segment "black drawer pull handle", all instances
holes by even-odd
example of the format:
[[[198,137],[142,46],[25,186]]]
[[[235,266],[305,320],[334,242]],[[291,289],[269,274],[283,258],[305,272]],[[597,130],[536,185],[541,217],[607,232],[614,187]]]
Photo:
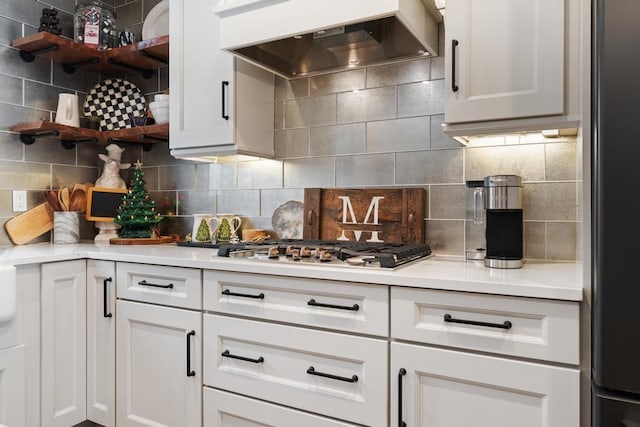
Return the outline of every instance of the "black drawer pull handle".
[[[506,321],[503,323],[494,323],[478,321],[471,320],[457,319],[453,318],[450,314],[444,314],[444,322],[455,323],[466,324],[480,326],[490,327],[504,329],[508,330],[512,327],[512,323],[510,321]]]
[[[354,383],[358,381],[358,376],[356,375],[351,376],[353,377],[344,377],[331,374],[324,373],[316,371],[314,367],[312,366],[307,369],[307,374],[319,376],[323,377],[342,381],[352,383]]]
[[[175,286],[171,283],[165,285],[150,283],[145,280],[143,280],[138,282],[138,285],[145,286],[161,288],[167,289],[171,289]]]
[[[405,368],[400,368],[398,375],[398,427],[406,427],[406,423],[403,420],[402,410],[403,398],[403,377],[407,372]]]
[[[222,118],[225,120],[229,120],[229,116],[226,112],[226,93],[225,88],[229,86],[229,81],[222,81],[222,98],[221,96],[222,102]]]
[[[191,370],[191,353],[190,338],[191,336],[195,336],[196,332],[193,330],[189,332],[188,332],[186,337],[187,367],[186,369],[188,378],[189,377],[194,376],[196,375],[195,371]]]
[[[231,354],[228,350],[226,350],[220,354],[222,355],[220,356],[249,362],[258,364],[259,363],[263,363],[265,359],[261,356],[257,359],[240,356]]]
[[[223,295],[240,297],[256,299],[264,299],[265,297],[264,293],[261,293],[257,295],[248,294],[240,293],[236,293],[232,292],[228,289],[224,289],[222,292]]]
[[[452,41],[451,54],[452,74],[451,79],[452,85],[451,87],[453,92],[457,92],[459,88],[456,83],[456,49],[459,43],[458,40],[453,39]]]
[[[339,309],[343,310],[358,311],[360,307],[359,306],[358,304],[354,304],[351,306],[347,306],[335,305],[331,304],[319,303],[314,299],[310,299],[307,303],[309,306],[313,306],[329,308]]]
[[[103,280],[103,317],[107,318],[111,318],[113,314],[109,312],[108,308],[109,304],[108,297],[108,282],[112,282],[112,278],[108,277]]]

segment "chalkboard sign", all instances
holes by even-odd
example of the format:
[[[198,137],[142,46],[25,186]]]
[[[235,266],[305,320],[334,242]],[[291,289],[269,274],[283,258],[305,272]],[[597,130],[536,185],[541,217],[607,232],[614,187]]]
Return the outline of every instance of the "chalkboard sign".
[[[88,188],[87,199],[87,210],[86,219],[90,221],[98,221],[113,222],[113,220],[116,215],[117,209],[120,205],[123,197],[128,191],[127,189],[121,189],[94,187]]]

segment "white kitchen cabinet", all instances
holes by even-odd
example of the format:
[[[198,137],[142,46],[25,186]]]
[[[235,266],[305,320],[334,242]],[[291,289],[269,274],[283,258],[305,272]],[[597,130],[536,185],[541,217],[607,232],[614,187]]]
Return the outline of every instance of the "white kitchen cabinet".
[[[577,48],[573,44],[575,36],[568,31],[576,32],[574,17],[565,22],[565,0],[488,0],[480,2],[469,0],[449,0],[447,4],[445,23],[445,120],[447,125],[461,123],[544,116],[562,116],[567,113],[568,101],[568,86],[576,83],[566,80],[565,65],[573,70],[574,63],[564,55],[578,56]],[[571,78],[580,79],[576,72]]]
[[[110,261],[90,260],[87,263],[87,385],[86,393],[87,397],[87,419],[106,427],[115,427],[115,333],[116,329],[115,304],[115,263]]]
[[[86,420],[86,260],[69,261],[43,264],[41,268],[41,413],[42,427],[68,427]]]
[[[236,59],[230,54],[219,49],[219,19],[212,11],[222,0],[170,0],[170,104],[170,143],[171,154],[178,157],[216,156],[222,154],[243,154],[273,157],[274,75],[257,67]]]
[[[20,345],[0,351],[0,426],[17,427],[27,425],[25,407],[27,397],[25,393],[25,345]]]
[[[387,374],[388,352],[387,340],[308,329],[230,317],[204,314],[204,385],[214,387],[304,410],[374,427],[387,426]]]
[[[203,394],[204,416],[203,427],[268,427],[272,426],[285,427],[356,427],[356,425],[312,414],[254,399],[206,387]]]
[[[214,271],[204,271],[203,276],[203,308],[208,311],[234,315],[254,317],[262,319],[371,335],[388,337],[389,325],[389,291],[387,286],[269,275]]]
[[[202,406],[201,312],[119,300],[116,304],[117,317],[116,322],[116,422],[119,427],[134,427],[156,425],[175,427],[200,427]]]
[[[579,425],[579,370],[483,355],[393,342],[391,346],[391,425],[400,425],[400,420],[413,427],[456,427],[479,426],[504,427],[566,427]]]
[[[579,361],[579,336],[580,332],[579,305],[573,302],[527,298],[410,288],[391,287],[391,333],[394,338],[437,345],[453,347],[519,357],[524,357],[577,365]]]
[[[198,269],[119,262],[117,266],[117,294],[118,298],[178,307],[196,309],[202,309],[202,272]]]

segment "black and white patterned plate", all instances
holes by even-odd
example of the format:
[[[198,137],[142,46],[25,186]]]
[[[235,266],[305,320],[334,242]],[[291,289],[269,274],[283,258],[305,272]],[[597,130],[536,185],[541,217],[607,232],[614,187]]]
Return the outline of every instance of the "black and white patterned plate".
[[[86,98],[83,108],[85,116],[96,116],[100,119],[99,127],[101,131],[110,130],[114,130],[133,127],[129,116],[140,117],[144,116],[146,111],[146,102],[144,97],[140,90],[134,85],[126,80],[118,79],[106,79],[90,90]]]

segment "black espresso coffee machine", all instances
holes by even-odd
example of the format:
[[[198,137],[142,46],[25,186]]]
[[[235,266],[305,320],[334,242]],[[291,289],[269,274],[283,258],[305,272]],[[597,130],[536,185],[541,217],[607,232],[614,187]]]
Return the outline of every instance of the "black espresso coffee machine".
[[[470,260],[475,259],[484,259],[485,266],[495,268],[521,268],[523,264],[523,221],[522,198],[522,178],[515,175],[496,175],[485,177],[484,181],[467,181],[466,258]]]

